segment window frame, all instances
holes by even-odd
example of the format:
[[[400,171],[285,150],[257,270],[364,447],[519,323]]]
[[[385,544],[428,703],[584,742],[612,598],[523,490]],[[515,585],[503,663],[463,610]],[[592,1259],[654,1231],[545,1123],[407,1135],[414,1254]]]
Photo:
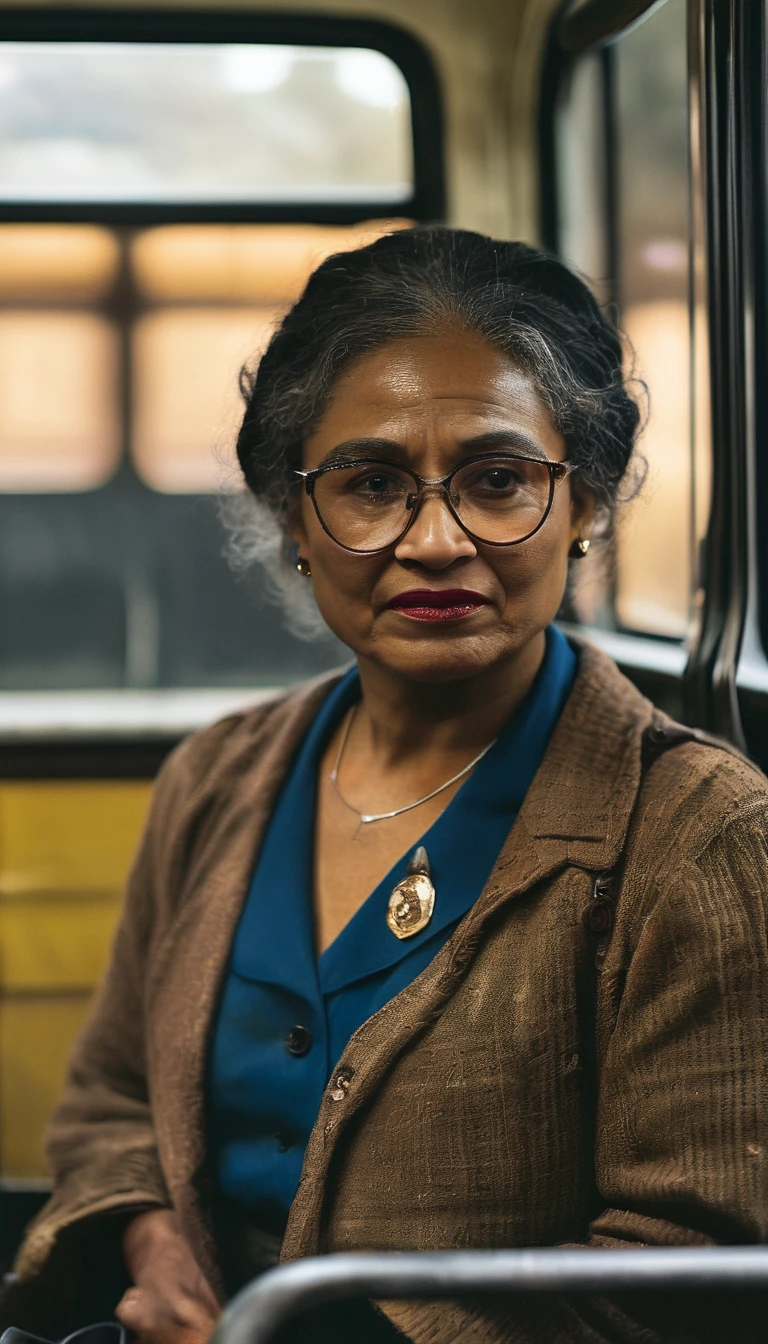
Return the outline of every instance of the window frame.
[[[605,646],[647,694],[678,717],[724,735],[768,766],[768,549],[756,540],[768,532],[768,461],[756,451],[768,436],[768,398],[764,373],[768,352],[768,253],[756,240],[765,237],[768,223],[768,152],[765,97],[766,61],[766,16],[764,2],[752,6],[749,0],[688,0],[688,71],[690,110],[692,304],[702,305],[706,315],[706,355],[711,395],[712,496],[700,573],[704,602],[684,655],[673,667],[664,641],[655,636],[608,636],[583,626],[584,634]],[[556,174],[556,100],[575,59],[589,50],[601,50],[605,82],[610,80],[611,46],[666,0],[589,0],[574,12],[571,0],[557,9],[549,31],[540,87],[540,226],[546,247],[558,251],[558,194]],[[617,275],[615,172],[609,171],[604,205],[614,299]],[[610,117],[606,114],[607,162],[616,151],[610,140]]]
[[[249,12],[224,9],[94,9],[0,8],[0,42],[81,42],[194,45],[199,44],[265,44],[329,47],[363,47],[382,53],[397,65],[407,84],[410,96],[413,155],[413,195],[398,201],[343,201],[203,202],[4,202],[0,207],[0,218],[7,222],[84,222],[142,226],[163,223],[288,223],[351,224],[366,220],[397,217],[423,222],[443,219],[445,211],[445,182],[442,97],[436,70],[430,54],[417,38],[394,24],[380,20],[266,11]]]

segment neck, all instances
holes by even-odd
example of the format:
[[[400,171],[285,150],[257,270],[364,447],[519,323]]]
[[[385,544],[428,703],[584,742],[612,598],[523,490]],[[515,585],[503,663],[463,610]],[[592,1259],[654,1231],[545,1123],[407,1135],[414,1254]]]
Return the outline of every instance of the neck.
[[[361,705],[355,717],[355,733],[358,743],[373,753],[383,768],[425,753],[441,756],[477,751],[493,740],[527,695],[543,660],[546,636],[541,632],[515,658],[478,676],[442,683],[412,681],[368,660],[358,659],[362,691]]]

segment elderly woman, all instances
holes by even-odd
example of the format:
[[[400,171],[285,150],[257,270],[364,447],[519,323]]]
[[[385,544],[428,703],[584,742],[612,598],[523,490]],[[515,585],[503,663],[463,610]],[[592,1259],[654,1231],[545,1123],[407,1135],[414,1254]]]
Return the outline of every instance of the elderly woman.
[[[270,1262],[337,1250],[541,1246],[619,1247],[754,1242],[766,1238],[767,781],[741,757],[669,723],[591,646],[571,643],[553,626],[573,563],[586,553],[596,519],[607,520],[630,461],[639,416],[623,380],[620,340],[583,284],[559,263],[522,245],[440,229],[398,233],[323,263],[285,319],[251,381],[237,450],[249,490],[280,524],[297,583],[311,585],[322,618],[355,655],[354,667],[226,719],[182,744],[161,771],[105,982],[78,1048],[49,1136],[56,1191],[27,1236],[5,1317],[59,1333],[110,1309],[150,1344],[202,1344],[226,1296]],[[442,1341],[746,1341],[764,1337],[754,1306],[702,1296],[698,1301],[570,1299],[365,1304],[316,1324],[310,1338]]]

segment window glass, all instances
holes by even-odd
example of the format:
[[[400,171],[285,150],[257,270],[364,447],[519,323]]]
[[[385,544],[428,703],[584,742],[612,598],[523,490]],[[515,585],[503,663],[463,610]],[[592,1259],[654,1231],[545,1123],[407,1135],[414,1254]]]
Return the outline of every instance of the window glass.
[[[116,236],[108,230],[86,225],[20,225],[0,224],[0,491],[85,491],[102,485],[115,471],[121,450],[119,375],[119,337],[109,304],[120,270],[120,248]]]
[[[598,292],[603,288],[608,272],[607,230],[606,149],[604,134],[605,110],[602,57],[600,53],[588,53],[571,69],[567,89],[561,91],[556,110],[556,145],[558,182],[558,230],[560,251],[570,264],[592,281]]]
[[[622,325],[634,350],[637,374],[648,384],[649,418],[640,446],[648,464],[648,478],[642,496],[626,514],[618,536],[616,610],[619,623],[634,630],[677,637],[686,635],[691,605],[692,491],[689,283],[688,134],[685,0],[669,0],[617,43],[613,51],[617,126],[617,193],[618,295]]]
[[[6,42],[0,44],[0,197],[4,201],[84,202],[137,202],[406,201],[412,194],[413,174],[410,102],[406,81],[394,61],[374,50],[299,46],[70,42]]]
[[[104,298],[116,280],[119,263],[119,246],[113,234],[105,229],[84,225],[0,225],[0,303],[95,302]]]
[[[220,301],[288,305],[294,301],[311,273],[328,255],[367,244],[382,234],[407,225],[408,221],[396,219],[345,227],[309,225],[173,225],[144,230],[137,234],[131,246],[131,263],[136,285],[142,297],[149,301]]]
[[[678,639],[687,635],[695,584],[692,559],[697,518],[702,518],[706,477],[692,457],[687,70],[685,0],[667,0],[605,50],[579,56],[563,81],[556,131],[560,250],[568,261],[590,277],[598,300],[606,305],[627,337],[627,372],[631,375],[646,423],[638,448],[647,465],[647,480],[637,499],[620,512],[617,535],[609,551],[598,548],[577,571],[574,609],[583,622]]]
[[[115,470],[120,448],[117,394],[118,349],[114,328],[104,317],[85,311],[40,310],[0,310],[0,491],[89,490],[104,483]]]
[[[133,460],[142,479],[156,490],[196,492],[232,489],[237,482],[232,450],[242,407],[237,381],[239,369],[263,351],[282,313],[282,309],[233,307],[169,307],[146,314],[136,323],[133,336],[133,381],[134,407],[132,441]]]

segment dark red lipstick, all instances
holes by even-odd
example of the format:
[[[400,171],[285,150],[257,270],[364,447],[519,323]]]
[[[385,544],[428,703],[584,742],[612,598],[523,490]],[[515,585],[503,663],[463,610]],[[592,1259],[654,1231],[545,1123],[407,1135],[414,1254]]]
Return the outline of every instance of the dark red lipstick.
[[[412,619],[424,621],[447,621],[459,619],[471,615],[481,607],[488,604],[488,598],[472,590],[456,589],[437,590],[433,589],[418,589],[399,594],[387,604],[389,609],[395,610]]]

